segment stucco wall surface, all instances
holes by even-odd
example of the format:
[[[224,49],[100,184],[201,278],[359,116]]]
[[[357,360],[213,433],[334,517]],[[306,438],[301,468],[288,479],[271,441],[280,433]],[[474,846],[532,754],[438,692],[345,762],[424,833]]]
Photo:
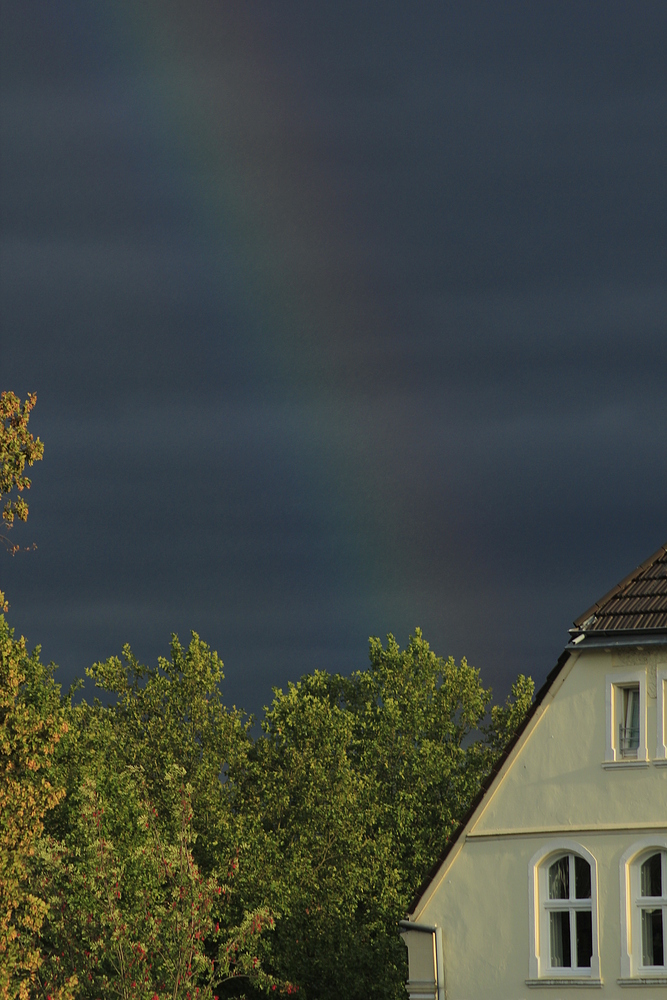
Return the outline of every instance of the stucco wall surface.
[[[623,986],[617,981],[621,976],[621,899],[620,866],[622,856],[632,845],[667,837],[667,767],[650,762],[643,768],[604,768],[606,739],[606,678],[634,668],[650,672],[667,664],[667,649],[647,653],[584,652],[565,675],[554,696],[479,809],[458,849],[453,850],[413,915],[413,920],[442,927],[445,953],[446,995],[449,1000],[514,1000],[542,997],[617,997],[667,1000],[667,986]],[[531,858],[558,839],[572,840],[591,853],[597,862],[597,902],[601,987],[528,987],[530,942],[529,894]],[[656,757],[656,688],[649,683],[646,706],[649,757]]]
[[[492,792],[475,827],[475,833],[521,828],[594,827],[600,824],[661,823],[667,818],[667,769],[650,764],[648,768],[604,768],[606,740],[606,679],[608,675],[621,676],[629,670],[645,669],[654,678],[657,668],[667,665],[667,649],[658,651],[618,654],[601,651],[583,652],[525,743],[509,772]],[[656,686],[648,683],[647,730],[649,757],[655,758],[657,735],[656,725],[657,713]]]
[[[561,995],[569,1000],[600,995],[609,998],[667,998],[667,989],[660,987],[621,987],[617,981],[621,975],[621,903],[619,865],[624,852],[634,842],[632,837],[601,834],[576,838],[596,859],[598,866],[598,909],[601,989],[586,987],[537,988],[525,986],[529,971],[529,911],[528,866],[539,847],[538,838],[469,841],[446,876],[442,887],[420,918],[443,927],[447,1000],[516,1000],[542,997],[554,1000]]]

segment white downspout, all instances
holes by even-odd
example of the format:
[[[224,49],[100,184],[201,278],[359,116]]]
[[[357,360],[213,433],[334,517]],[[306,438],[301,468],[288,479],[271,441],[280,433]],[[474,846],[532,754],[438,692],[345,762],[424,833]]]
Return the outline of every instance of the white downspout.
[[[436,980],[438,995],[438,1000],[446,1000],[446,979],[442,927],[436,925],[435,930],[436,964]]]

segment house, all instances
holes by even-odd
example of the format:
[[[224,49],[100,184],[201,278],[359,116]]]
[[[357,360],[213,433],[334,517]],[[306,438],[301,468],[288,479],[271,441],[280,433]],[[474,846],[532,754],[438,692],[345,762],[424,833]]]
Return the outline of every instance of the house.
[[[412,1000],[515,1000],[526,998],[590,997],[591,988],[610,998],[667,998],[667,549],[665,545],[576,621],[566,648],[538,694],[526,719],[421,888],[400,928],[409,954],[409,994]]]

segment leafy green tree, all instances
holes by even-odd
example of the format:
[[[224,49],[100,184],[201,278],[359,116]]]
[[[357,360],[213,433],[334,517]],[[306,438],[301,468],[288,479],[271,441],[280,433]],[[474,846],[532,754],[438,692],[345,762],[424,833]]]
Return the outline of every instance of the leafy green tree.
[[[267,966],[278,976],[299,983],[307,997],[388,997],[393,970],[403,963],[402,947],[396,935],[385,933],[385,910],[396,911],[395,866],[389,843],[376,835],[377,804],[372,779],[355,767],[349,753],[355,719],[331,699],[328,675],[317,672],[276,695],[263,723],[263,733],[244,760],[231,762],[230,777],[243,834],[240,861],[240,891],[247,905],[268,905],[282,912],[275,934],[261,942],[260,950]]]
[[[418,627],[404,651],[390,634],[385,647],[377,637],[370,640],[370,668],[353,674],[349,679],[340,678],[340,701],[355,718],[354,759],[359,770],[373,778],[377,794],[381,829],[390,835],[401,876],[402,897],[407,905],[425,875],[446,844],[496,760],[522,720],[533,698],[533,681],[520,676],[504,707],[494,705],[487,720],[492,691],[482,685],[479,673],[464,657],[460,663],[436,656]]]
[[[42,933],[47,960],[41,976],[45,995],[76,974],[78,980],[77,997],[93,999],[100,996],[137,1000],[237,995],[249,982],[259,989],[291,987],[264,974],[254,941],[274,926],[275,919],[265,906],[246,910],[232,903],[238,862],[225,785],[219,780],[232,743],[249,740],[239,712],[226,710],[221,699],[222,663],[195,634],[186,650],[173,638],[171,660],[161,659],[155,669],[140,665],[126,646],[122,660],[114,657],[91,668],[89,675],[115,702],[71,705],[68,712],[70,730],[57,764],[68,795],[51,817],[38,875],[52,905]]]
[[[183,769],[184,781],[192,787],[193,829],[196,837],[195,855],[203,870],[222,875],[227,862],[218,870],[219,858],[235,852],[233,827],[231,823],[226,790],[221,780],[229,759],[249,745],[248,725],[240,711],[226,708],[222,699],[223,665],[217,654],[194,632],[186,649],[174,635],[169,658],[160,657],[156,667],[139,664],[127,645],[121,658],[113,657],[90,668],[87,672],[99,690],[114,698],[114,704],[105,710],[99,703],[93,711],[105,714],[121,737],[117,767],[142,768],[148,797],[162,815],[169,815],[171,810],[170,792],[164,776],[175,766]],[[84,707],[77,725],[82,732],[92,717],[92,709]],[[94,745],[88,741],[86,753],[94,752]]]
[[[253,938],[273,926],[273,918],[265,911],[254,912],[235,928],[223,916],[230,892],[229,881],[225,884],[201,872],[193,857],[191,787],[183,783],[182,769],[176,768],[165,778],[173,793],[173,824],[176,836],[167,834],[156,809],[142,797],[142,775],[127,771],[116,774],[116,795],[108,796],[115,777],[107,776],[105,796],[90,779],[81,790],[82,807],[75,837],[65,845],[51,845],[51,864],[44,867],[51,898],[51,919],[45,935],[50,946],[40,976],[44,994],[51,995],[69,975],[78,977],[77,997],[95,998],[101,996],[123,1000],[185,1000],[192,997],[213,1000],[220,988],[244,978],[264,987],[272,985],[253,953]]]
[[[490,723],[483,728],[494,762],[500,756],[512,739],[521,725],[532,702],[534,694],[534,683],[531,678],[519,674],[512,686],[511,693],[504,705],[494,705],[491,710],[491,716]]]
[[[502,749],[522,719],[532,697],[532,682],[520,678],[505,706],[488,712],[491,692],[482,686],[477,669],[435,656],[418,629],[404,651],[390,635],[385,646],[377,639],[370,639],[370,668],[347,677],[317,672],[288,687],[287,692],[276,690],[256,745],[230,765],[230,779],[245,832],[241,879],[246,900],[268,901],[283,914],[275,935],[262,942],[266,967],[301,984],[309,999],[405,997],[405,952],[395,932],[411,898],[467,808]]]
[[[44,995],[55,997],[69,989],[87,1000],[105,996],[134,1000],[205,998],[296,991],[313,1000],[404,997],[405,951],[395,931],[411,897],[523,717],[532,697],[532,682],[520,677],[507,704],[489,709],[491,695],[471,666],[435,656],[418,629],[403,651],[390,635],[386,645],[371,639],[369,668],[347,677],[317,672],[275,694],[256,740],[240,712],[226,709],[221,698],[222,663],[194,633],[187,649],[174,637],[170,656],[151,668],[140,665],[129,650],[91,668],[89,675],[112,703],[68,704],[68,730],[51,769],[68,794],[45,819],[48,834],[32,863],[32,883],[50,907],[40,929],[44,958],[38,973]]]

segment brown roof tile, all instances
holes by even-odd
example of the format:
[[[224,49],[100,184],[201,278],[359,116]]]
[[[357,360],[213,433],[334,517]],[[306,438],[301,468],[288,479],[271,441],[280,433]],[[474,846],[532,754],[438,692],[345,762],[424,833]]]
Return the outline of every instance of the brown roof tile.
[[[586,632],[619,631],[667,630],[667,544],[636,569],[574,622],[576,627]]]

